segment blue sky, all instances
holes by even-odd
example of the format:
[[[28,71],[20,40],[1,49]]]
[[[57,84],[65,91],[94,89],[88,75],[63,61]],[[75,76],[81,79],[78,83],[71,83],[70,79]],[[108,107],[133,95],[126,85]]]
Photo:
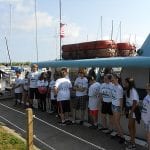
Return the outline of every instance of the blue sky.
[[[103,39],[110,39],[112,22],[113,19],[113,39],[117,42],[119,42],[119,38],[118,33],[120,20],[121,22],[121,38],[122,42],[134,42],[138,48],[141,46],[148,35],[150,31],[150,21],[149,17],[150,11],[150,1],[146,0],[140,1],[142,0],[62,0],[62,22],[66,24],[65,27],[65,37],[62,41],[62,44],[67,44],[86,41],[99,40],[101,39],[100,23],[100,19],[102,15],[102,23]],[[5,36],[7,39],[11,57],[13,61],[36,61],[37,55],[36,56],[35,35],[35,21],[34,14],[35,16],[34,8],[35,0],[0,0],[0,10],[1,14],[0,21],[0,62],[8,62],[8,58],[7,54]],[[59,58],[59,38],[58,34],[59,28],[59,0],[36,0],[37,6],[37,37],[38,43],[39,61],[47,60],[51,60]],[[11,22],[10,19],[10,9],[11,11]]]

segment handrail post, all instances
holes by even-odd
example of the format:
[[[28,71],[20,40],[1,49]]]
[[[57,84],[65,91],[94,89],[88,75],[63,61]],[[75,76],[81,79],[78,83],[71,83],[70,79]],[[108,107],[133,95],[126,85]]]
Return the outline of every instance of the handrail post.
[[[27,108],[29,109],[26,109],[26,117],[27,119],[26,118],[27,122],[27,150],[33,150],[33,113],[31,108]]]

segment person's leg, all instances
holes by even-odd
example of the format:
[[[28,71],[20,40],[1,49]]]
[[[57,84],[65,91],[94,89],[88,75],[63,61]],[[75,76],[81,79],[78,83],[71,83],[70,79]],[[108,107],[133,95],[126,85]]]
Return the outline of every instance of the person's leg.
[[[29,107],[31,107],[32,109],[33,105],[34,93],[34,89],[30,88],[29,91]]]
[[[43,94],[43,108],[45,112],[46,110],[46,94]]]
[[[86,105],[86,96],[81,96],[79,100],[79,105],[80,113],[81,125],[83,123],[85,115]]]
[[[146,132],[148,133],[146,134],[147,138],[148,148],[148,150],[150,150],[150,130]]]
[[[59,113],[61,120],[62,124],[63,123],[65,122],[65,118],[63,110],[63,101],[59,101],[58,103]]]
[[[131,143],[135,143],[135,139],[136,129],[135,124],[135,120],[136,119],[132,118],[132,116],[130,116],[129,119],[128,127],[131,140],[130,139]]]
[[[98,124],[98,110],[94,110],[92,115],[93,117],[93,123],[96,127]]]

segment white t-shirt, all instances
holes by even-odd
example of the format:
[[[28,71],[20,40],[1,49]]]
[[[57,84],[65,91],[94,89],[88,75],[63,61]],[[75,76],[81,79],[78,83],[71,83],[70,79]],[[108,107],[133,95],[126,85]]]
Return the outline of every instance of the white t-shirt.
[[[120,104],[120,99],[124,98],[123,97],[123,87],[122,89],[121,85],[117,84],[119,85],[113,85],[112,88],[112,104],[116,106],[120,106],[121,102]]]
[[[37,88],[37,82],[39,78],[40,75],[38,71],[34,72],[30,72],[28,76],[29,80],[29,87],[32,88]]]
[[[87,95],[88,81],[86,77],[80,78],[82,77],[78,77],[78,79],[77,77],[74,83],[74,86],[76,86],[80,88],[86,88],[86,90],[82,92],[78,91],[76,91],[76,96],[83,96]]]
[[[147,95],[144,99],[143,101],[142,114],[141,113],[142,120],[143,120],[145,124],[150,124],[150,95]]]
[[[28,78],[24,78],[22,81],[23,87],[27,92],[29,88],[29,82]]]
[[[22,93],[23,92],[22,85],[22,78],[20,77],[18,78],[16,78],[15,81],[15,87],[19,85],[21,85],[19,87],[15,88],[14,92],[17,93]]]
[[[72,88],[72,85],[70,80],[66,78],[61,78],[56,80],[55,86],[58,90],[57,97],[57,101],[68,100],[70,100],[70,88]]]
[[[51,100],[55,100],[54,95],[54,91],[55,81],[53,80],[51,80],[49,86],[51,94],[50,97],[51,95]]]
[[[100,100],[99,97],[100,86],[101,87],[100,83],[96,82],[94,83],[91,85],[90,85],[88,94],[89,98],[88,108],[91,110],[97,110],[100,108],[98,108]]]
[[[103,102],[108,102],[106,103],[111,102],[112,102],[112,83],[103,83],[101,86],[100,93],[102,94]]]
[[[37,83],[37,87],[47,87],[48,85],[48,81],[46,80],[38,80]]]
[[[139,96],[135,88],[132,88],[130,91],[130,98],[129,96],[128,98],[126,94],[126,104],[127,107],[131,107],[133,104],[133,100],[137,101],[138,103],[139,101]]]

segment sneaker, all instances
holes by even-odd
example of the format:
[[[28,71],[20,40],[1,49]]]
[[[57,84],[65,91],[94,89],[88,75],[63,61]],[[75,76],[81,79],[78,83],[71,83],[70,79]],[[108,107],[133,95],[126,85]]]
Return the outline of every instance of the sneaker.
[[[64,126],[66,125],[66,123],[61,121],[59,121],[58,124]]]
[[[130,142],[127,146],[126,149],[127,150],[136,150],[136,145],[135,144]]]
[[[98,129],[98,126],[96,125],[92,125],[88,127],[91,129]]]
[[[101,131],[104,132],[106,134],[110,134],[114,131],[109,129],[107,130]]]
[[[120,135],[116,133],[117,134],[112,135],[114,134],[111,134],[111,138],[114,139],[119,138],[120,140]]]
[[[76,124],[76,121],[72,120],[72,124]]]
[[[119,142],[121,144],[123,144],[125,142],[125,138],[124,137],[120,137]]]
[[[72,125],[73,124],[71,120],[66,120],[65,123],[67,125]]]
[[[83,121],[80,121],[79,124],[82,125],[83,125]]]
[[[105,128],[103,127],[98,130],[103,131],[108,130],[108,128]]]

